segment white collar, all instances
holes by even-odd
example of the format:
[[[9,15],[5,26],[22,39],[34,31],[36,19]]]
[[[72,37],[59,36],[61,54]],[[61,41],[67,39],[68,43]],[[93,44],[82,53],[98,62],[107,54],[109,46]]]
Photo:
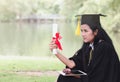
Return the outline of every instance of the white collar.
[[[94,46],[93,43],[90,43],[89,45],[92,49],[93,50],[94,50]]]

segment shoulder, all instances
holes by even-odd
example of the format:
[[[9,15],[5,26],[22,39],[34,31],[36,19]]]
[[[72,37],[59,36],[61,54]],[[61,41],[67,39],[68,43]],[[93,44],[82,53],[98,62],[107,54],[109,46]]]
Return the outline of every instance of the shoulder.
[[[111,45],[105,41],[103,41],[99,42],[99,43],[95,45],[95,49],[101,51],[101,50],[104,51],[108,50],[112,50],[112,45]]]
[[[105,41],[103,41],[99,42],[96,46],[101,47],[107,47],[111,48],[112,47],[109,43]]]
[[[99,58],[97,57],[101,58],[105,58],[105,60],[108,59],[112,60],[116,59],[114,60],[119,60],[118,54],[116,52],[114,48],[115,47],[105,41],[103,41],[95,45],[94,51],[95,57]]]

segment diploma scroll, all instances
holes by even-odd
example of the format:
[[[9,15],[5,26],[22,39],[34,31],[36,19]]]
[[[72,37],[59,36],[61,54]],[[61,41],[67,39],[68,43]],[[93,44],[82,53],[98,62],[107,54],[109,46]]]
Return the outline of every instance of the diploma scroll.
[[[58,31],[58,25],[54,23],[53,26],[53,32],[52,30],[53,34],[52,40],[55,40],[55,44],[57,45],[58,49],[62,50],[61,44],[59,40],[63,37],[60,36],[60,33]],[[57,49],[53,49],[53,54],[57,54]]]

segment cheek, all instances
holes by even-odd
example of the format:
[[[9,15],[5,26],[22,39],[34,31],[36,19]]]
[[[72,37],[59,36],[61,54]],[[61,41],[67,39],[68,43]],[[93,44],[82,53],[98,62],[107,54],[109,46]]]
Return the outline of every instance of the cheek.
[[[88,38],[89,42],[93,41],[95,36],[93,35],[92,35],[88,36]]]
[[[85,38],[87,39],[84,39],[84,42],[93,42],[95,36],[90,34],[87,34],[89,35]]]

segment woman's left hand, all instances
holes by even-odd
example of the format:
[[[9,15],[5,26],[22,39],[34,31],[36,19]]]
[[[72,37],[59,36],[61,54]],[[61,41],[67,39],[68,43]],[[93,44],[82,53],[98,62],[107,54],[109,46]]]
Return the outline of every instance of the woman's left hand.
[[[62,71],[67,74],[71,73],[71,69],[70,68],[66,68]]]

